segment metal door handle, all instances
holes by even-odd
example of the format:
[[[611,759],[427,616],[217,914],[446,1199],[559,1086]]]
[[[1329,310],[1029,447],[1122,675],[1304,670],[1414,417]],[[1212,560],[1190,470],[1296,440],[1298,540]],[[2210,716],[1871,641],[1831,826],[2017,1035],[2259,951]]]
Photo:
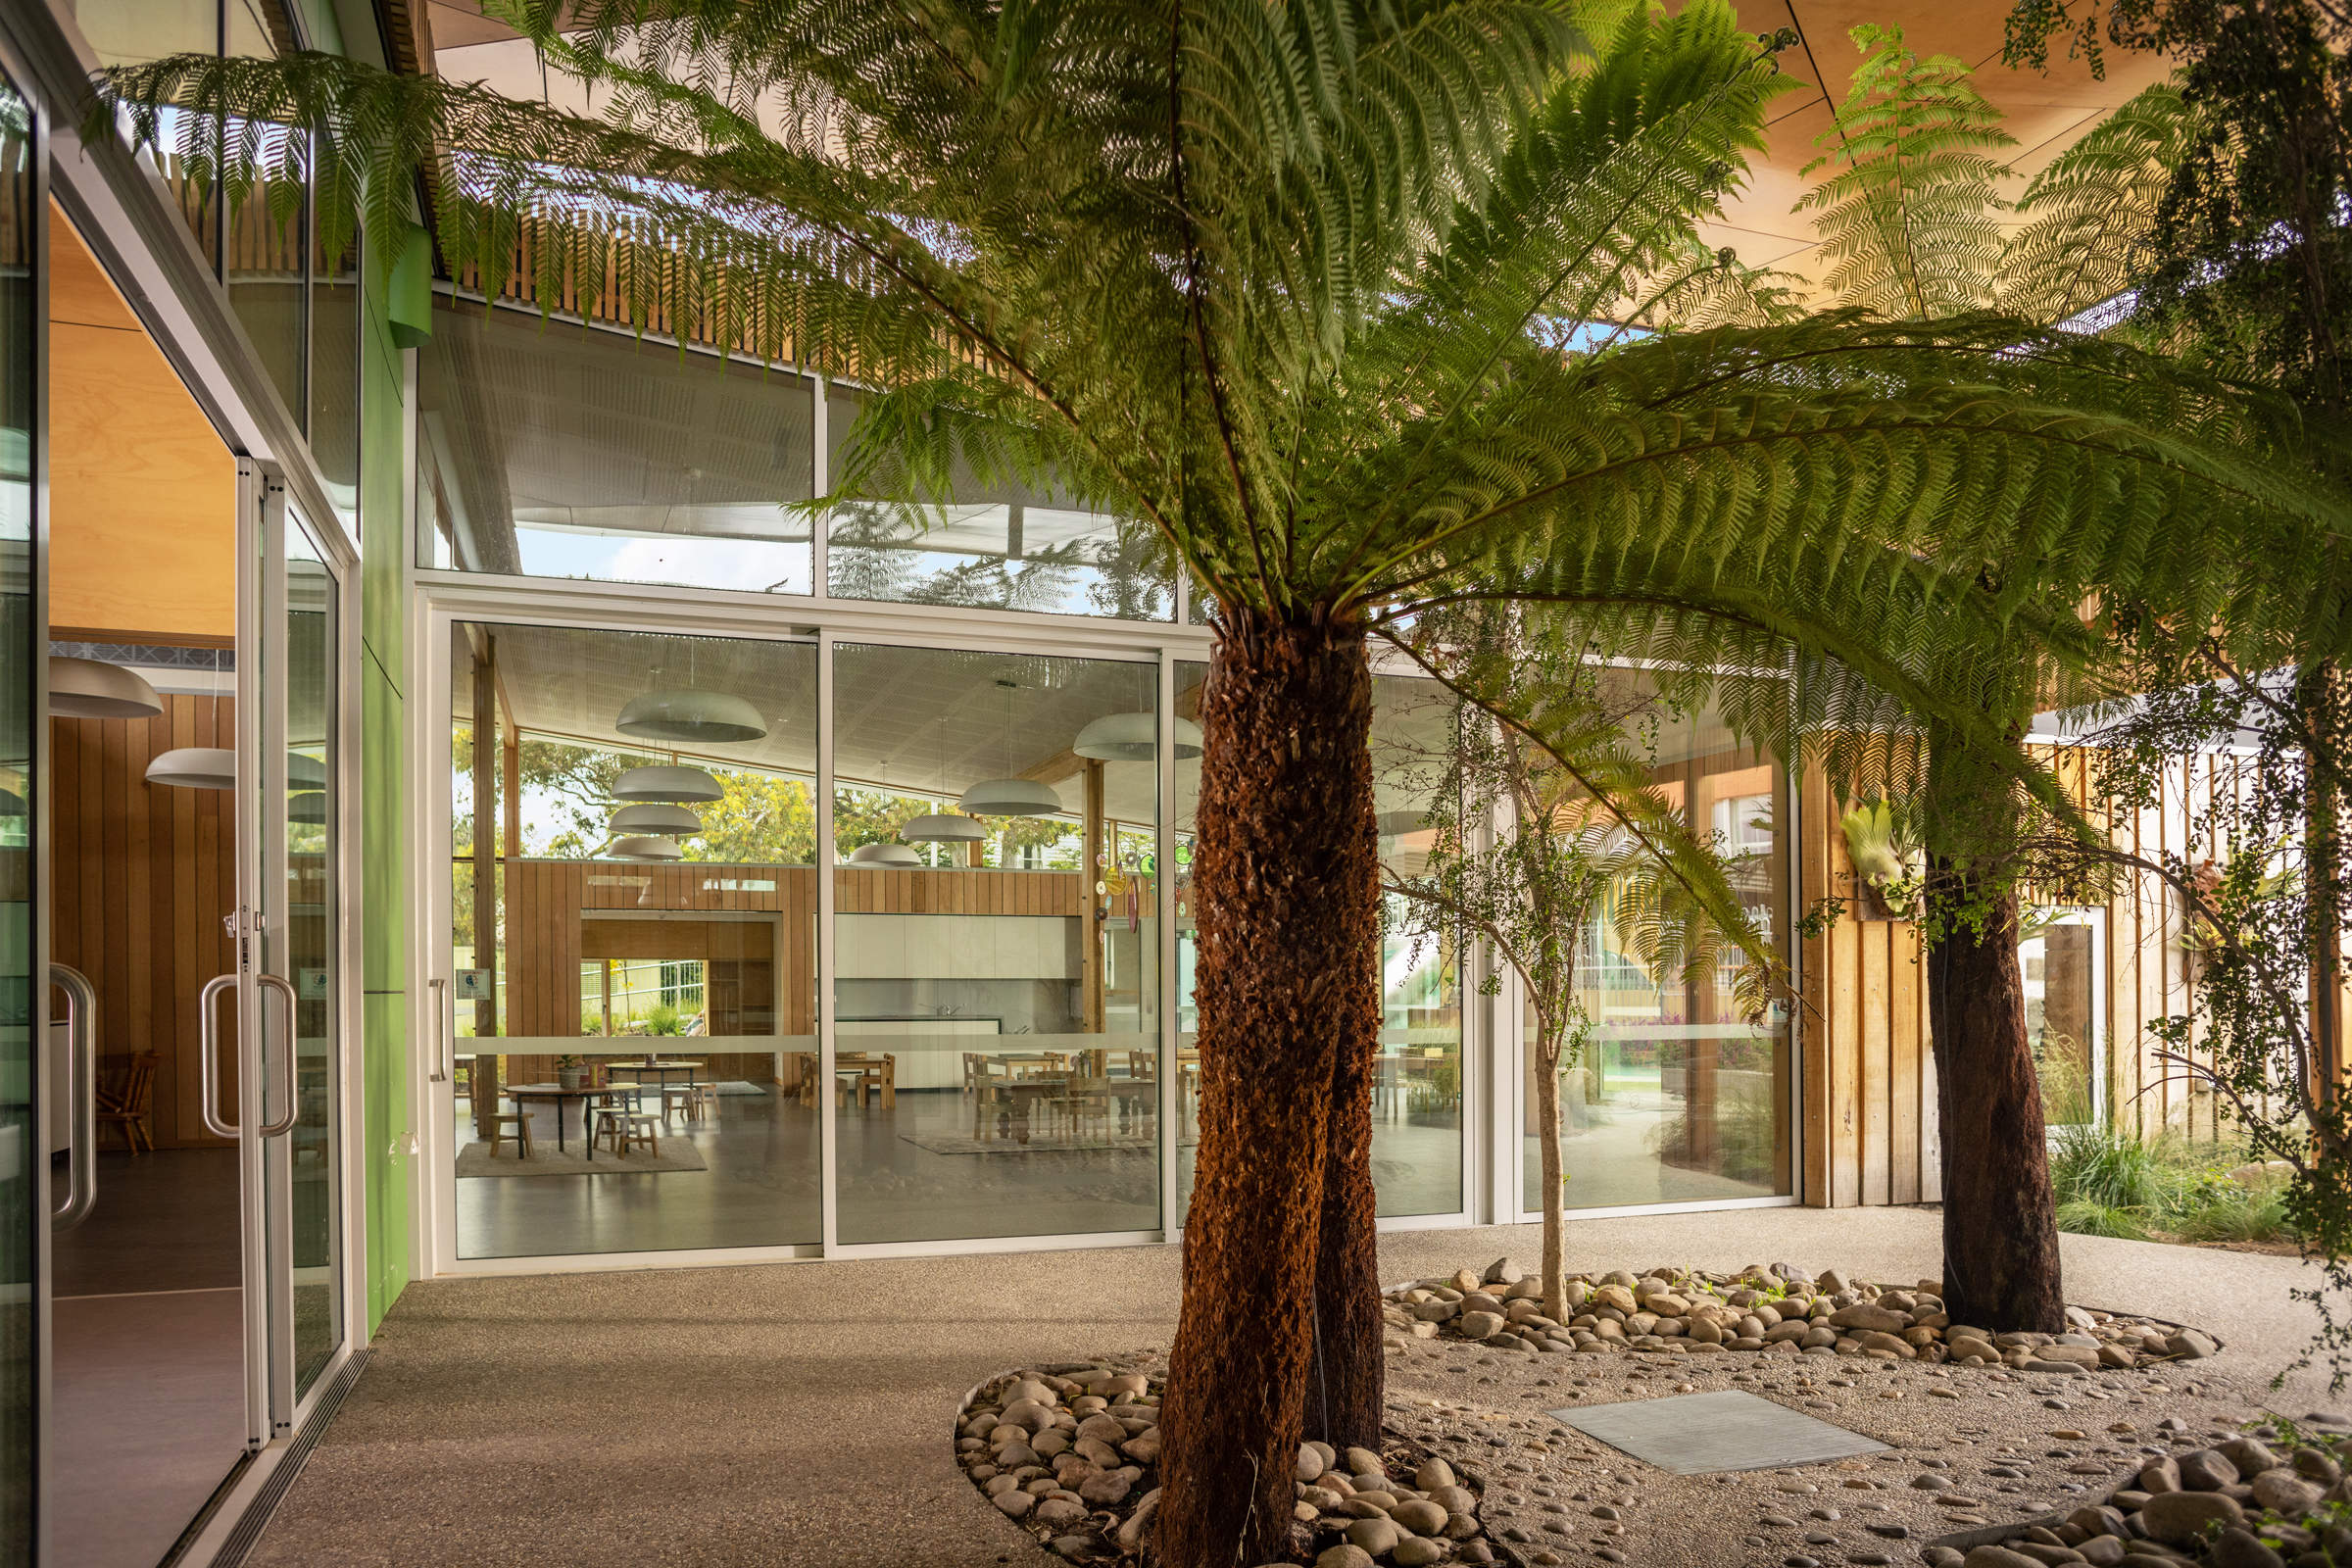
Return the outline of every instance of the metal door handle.
[[[96,1024],[99,1004],[89,980],[77,970],[61,962],[50,965],[50,982],[66,994],[71,1094],[69,1124],[70,1188],[67,1201],[52,1212],[52,1226],[55,1231],[71,1230],[89,1216],[97,1198],[96,1148]]]
[[[436,1083],[449,1082],[454,1076],[454,1037],[449,1025],[447,996],[448,978],[436,976],[427,979],[428,992],[433,996],[434,1030],[438,1048],[435,1054],[437,1069],[429,1075],[429,1081]]]
[[[218,1137],[233,1140],[241,1138],[241,1129],[223,1118],[219,1105],[219,1064],[217,1015],[217,1000],[221,993],[234,988],[236,976],[232,973],[218,976],[207,982],[200,993],[200,1048],[201,1069],[200,1114],[206,1128]]]
[[[281,1120],[264,1123],[260,1133],[265,1137],[280,1136],[290,1131],[299,1117],[299,1104],[297,1096],[296,1046],[298,1023],[298,997],[292,985],[281,976],[265,972],[256,976],[260,989],[276,992],[284,999],[286,1013],[286,1029],[283,1054],[284,1057],[285,1109]],[[256,1049],[267,1054],[266,1029]],[[262,1074],[262,1083],[267,1084],[266,1062]]]

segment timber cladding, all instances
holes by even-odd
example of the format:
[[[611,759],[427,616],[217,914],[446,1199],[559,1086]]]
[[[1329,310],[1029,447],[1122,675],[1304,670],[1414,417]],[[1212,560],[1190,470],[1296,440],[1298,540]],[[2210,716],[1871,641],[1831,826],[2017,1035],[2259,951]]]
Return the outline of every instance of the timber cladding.
[[[1844,901],[1845,910],[1821,938],[1801,943],[1803,1199],[1817,1207],[1936,1201],[1941,1199],[1936,1079],[1918,927],[1908,922],[1852,918],[1859,901],[1837,806],[1817,769],[1801,791],[1799,908],[1810,909],[1826,897]],[[2199,1139],[2217,1136],[2215,1101],[2158,1058],[2150,1022],[2188,1010],[2190,965],[2180,900],[2154,873],[2125,869],[2094,906],[2104,932],[2094,954],[2072,940],[2051,956],[2054,965],[2088,966],[2098,1011],[2098,1076],[2113,1115],[2149,1133],[2167,1127]],[[2114,821],[2096,807],[2096,752],[2083,748],[2034,747],[2078,804],[2105,825],[2117,850],[2153,860],[2176,855],[2192,862],[2221,851],[2201,829],[2215,803],[2240,787],[2233,759],[2213,755],[2183,758],[2169,770],[2162,806]]]
[[[159,1148],[222,1145],[203,1128],[200,1112],[199,993],[206,981],[234,969],[234,952],[221,920],[237,906],[233,800],[230,792],[149,785],[144,776],[149,761],[165,751],[185,747],[233,747],[236,705],[230,700],[166,694],[164,714],[151,719],[53,719],[49,800],[52,858],[51,957],[84,972],[98,995],[101,1074],[146,1049],[159,1056],[149,1127]],[[221,1050],[222,1097],[234,1096],[235,1052]],[[220,1024],[224,1041],[234,1027],[232,1003],[221,1001]]]

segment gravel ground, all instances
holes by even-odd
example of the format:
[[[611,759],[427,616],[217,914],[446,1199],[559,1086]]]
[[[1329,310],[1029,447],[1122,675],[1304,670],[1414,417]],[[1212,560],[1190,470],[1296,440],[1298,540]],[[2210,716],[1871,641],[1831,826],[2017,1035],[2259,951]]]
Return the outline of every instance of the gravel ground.
[[[955,1463],[952,1417],[967,1389],[1004,1369],[1167,1345],[1177,1304],[1178,1252],[1162,1247],[687,1270],[428,1280],[410,1287],[381,1329],[373,1360],[248,1562],[261,1567],[500,1562],[1031,1568],[1054,1561],[985,1502]],[[1573,1438],[1555,1454],[1490,1446],[1479,1468],[1494,1481],[1524,1480],[1522,1528],[1553,1540],[1543,1505],[1581,1509],[1572,1560],[1779,1564],[1790,1554],[1853,1562],[1843,1549],[1814,1554],[1801,1538],[1814,1525],[1863,1550],[1859,1498],[1905,1510],[1883,1516],[1916,1531],[1939,1511],[1908,1483],[1940,1456],[1977,1479],[2004,1443],[2055,1449],[2058,1427],[2103,1435],[2107,1422],[2236,1418],[2264,1404],[2266,1382],[2309,1333],[2310,1317],[2285,1292],[2317,1275],[2291,1259],[2066,1237],[2070,1299],[2140,1311],[2218,1332],[2229,1348],[2197,1368],[2200,1396],[2173,1372],[2107,1374],[2095,1386],[2115,1396],[2050,1412],[2023,1385],[1984,1384],[2007,1399],[1929,1400],[1926,1368],[1886,1375],[1904,1399],[1878,1400],[1878,1388],[1760,1391],[1799,1408],[1818,1392],[1833,1407],[1816,1413],[1905,1446],[1902,1463],[1734,1480],[1674,1480]],[[1681,1262],[1720,1270],[1783,1258],[1885,1281],[1936,1272],[1938,1218],[1925,1210],[1782,1208],[1583,1221],[1569,1225],[1572,1270]],[[1395,1358],[1396,1396],[1472,1406],[1472,1412],[1417,1410],[1485,1444],[1494,1420],[1527,1420],[1566,1402],[1726,1386],[1752,1361],[1660,1380],[1629,1357],[1557,1357],[1605,1367],[1527,1370],[1528,1383],[1502,1383],[1475,1350],[1423,1349]],[[1384,1278],[1425,1276],[1539,1250],[1535,1226],[1384,1234]],[[1588,1502],[1603,1466],[1628,1482],[1624,1521],[1592,1520]],[[1767,1499],[1834,1510],[1845,1518],[1759,1530]],[[2300,1377],[2279,1396],[2294,1413],[2324,1402],[2318,1379]],[[1559,1381],[1573,1370],[1598,1380],[1583,1391]],[[1909,1564],[1917,1546],[1902,1541],[1887,1555]],[[1886,1490],[1846,1489],[1847,1474]]]

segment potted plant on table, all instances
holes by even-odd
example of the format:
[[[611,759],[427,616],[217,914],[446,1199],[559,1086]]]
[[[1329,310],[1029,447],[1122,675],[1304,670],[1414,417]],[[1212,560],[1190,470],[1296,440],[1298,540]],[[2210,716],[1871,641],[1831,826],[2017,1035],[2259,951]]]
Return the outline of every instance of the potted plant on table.
[[[582,1058],[576,1054],[567,1054],[560,1055],[557,1060],[558,1077],[560,1086],[565,1089],[576,1089],[582,1087],[587,1069]]]

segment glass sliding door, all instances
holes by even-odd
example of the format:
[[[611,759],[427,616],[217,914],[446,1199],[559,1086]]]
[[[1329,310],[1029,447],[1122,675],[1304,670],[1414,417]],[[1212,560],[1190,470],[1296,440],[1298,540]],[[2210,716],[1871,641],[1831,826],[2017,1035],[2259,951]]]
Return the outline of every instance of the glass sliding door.
[[[270,519],[282,547],[282,584],[268,602],[277,635],[265,648],[267,690],[261,841],[265,854],[265,895],[273,906],[261,930],[264,963],[277,1006],[264,1005],[267,1049],[276,1069],[264,1081],[266,1126],[276,1131],[267,1152],[273,1284],[288,1358],[272,1372],[280,1402],[306,1392],[342,1343],[340,1199],[339,1059],[340,983],[336,944],[338,775],[337,717],[338,581],[301,519],[279,508]]]
[[[34,1060],[35,1019],[48,1012],[47,986],[36,983],[40,962],[35,844],[39,771],[35,761],[41,646],[34,533],[41,291],[39,144],[31,108],[5,75],[0,75],[0,1568],[30,1563],[34,1550],[38,1346],[46,1331],[36,1298],[36,1242],[45,1163],[36,1096],[47,1088]]]
[[[1157,663],[843,644],[834,654],[834,1036],[829,1070],[811,1057],[803,1094],[829,1099],[835,1113],[839,1241],[852,1245],[1159,1229],[1158,747],[1198,757],[1198,729],[1179,718],[1166,732],[1156,711]]]
[[[1594,1028],[1581,1058],[1560,1068],[1561,1152],[1569,1209],[1766,1198],[1790,1193],[1790,1029],[1779,1011],[1750,1023],[1733,1002],[1740,958],[1734,948],[1711,975],[1696,984],[1649,972],[1619,942],[1608,908],[1601,908],[1587,927],[1577,993]],[[1729,862],[1733,884],[1751,921],[1785,956],[1790,924],[1788,833],[1793,822],[1786,772],[1768,757],[1737,741],[1711,708],[1691,713],[1651,700],[1643,676],[1619,670],[1607,700],[1648,753],[1650,783]],[[1546,1087],[1534,1079],[1530,1052],[1522,1146],[1523,1200],[1531,1213],[1542,1205],[1536,1101]]]
[[[816,647],[808,643],[462,622],[452,627],[450,966],[456,1063],[450,1100],[458,1256],[487,1257],[803,1245],[821,1241],[816,1049]]]

